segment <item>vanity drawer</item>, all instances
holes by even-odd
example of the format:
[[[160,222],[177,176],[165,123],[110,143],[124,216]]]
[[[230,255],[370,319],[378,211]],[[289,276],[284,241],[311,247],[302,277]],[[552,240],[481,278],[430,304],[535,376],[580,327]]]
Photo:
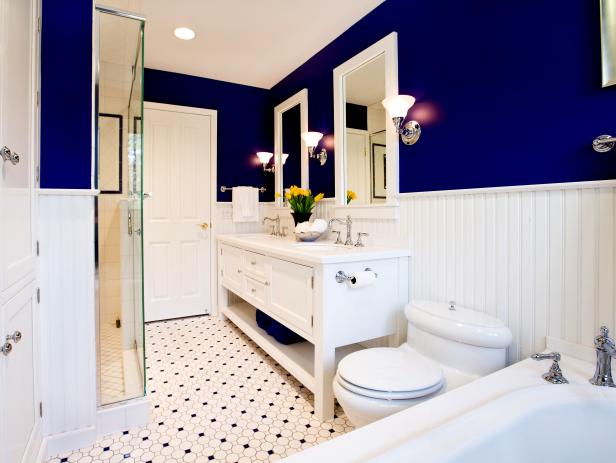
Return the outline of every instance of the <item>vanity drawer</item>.
[[[266,309],[268,290],[268,283],[253,278],[249,275],[245,275],[245,290],[244,294],[246,300],[257,308]]]
[[[259,277],[258,280],[264,279],[264,281],[269,277],[268,264],[268,258],[263,255],[248,251],[243,251],[244,266],[244,271],[255,276]]]

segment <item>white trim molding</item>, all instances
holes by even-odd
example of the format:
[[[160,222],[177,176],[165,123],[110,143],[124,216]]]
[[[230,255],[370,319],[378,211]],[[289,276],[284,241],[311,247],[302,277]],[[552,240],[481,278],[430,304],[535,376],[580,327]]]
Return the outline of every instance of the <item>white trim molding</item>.
[[[43,188],[37,189],[38,195],[45,196],[98,196],[100,193],[100,191],[95,189],[61,189]]]

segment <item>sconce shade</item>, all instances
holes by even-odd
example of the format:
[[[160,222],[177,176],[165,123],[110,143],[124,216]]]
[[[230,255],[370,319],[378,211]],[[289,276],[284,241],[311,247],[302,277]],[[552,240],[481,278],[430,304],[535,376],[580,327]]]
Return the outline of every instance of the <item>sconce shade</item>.
[[[323,134],[319,132],[305,132],[300,135],[306,144],[306,146],[310,148],[312,147],[316,147],[323,136]]]
[[[273,153],[267,152],[258,152],[256,153],[258,157],[260,162],[263,164],[267,164],[273,156]]]
[[[397,95],[385,98],[382,102],[382,104],[389,114],[391,118],[399,117],[404,119],[407,115],[408,110],[412,107],[415,102],[415,98],[409,95]]]
[[[289,156],[289,154],[287,153],[283,153],[282,156],[282,163],[283,165],[287,162],[286,161]]]

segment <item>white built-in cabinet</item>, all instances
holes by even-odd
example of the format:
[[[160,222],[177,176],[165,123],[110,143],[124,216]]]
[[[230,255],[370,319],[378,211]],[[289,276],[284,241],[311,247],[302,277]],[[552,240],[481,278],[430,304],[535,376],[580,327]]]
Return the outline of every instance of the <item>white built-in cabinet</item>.
[[[39,400],[38,373],[38,320],[36,256],[36,220],[35,173],[37,160],[36,99],[36,25],[37,10],[35,0],[7,0],[0,3],[0,148],[5,148],[6,161],[0,158],[0,223],[2,230],[0,247],[0,463],[34,462],[41,442],[40,422],[42,410]]]
[[[218,235],[218,310],[221,317],[228,318],[282,366],[314,393],[315,416],[320,420],[332,419],[334,412],[334,398],[332,384],[337,364],[342,357],[364,347],[358,343],[380,338],[387,338],[385,344],[398,345],[403,321],[403,309],[408,300],[408,250],[389,250],[381,255],[377,252],[355,250],[324,260],[296,252],[286,253],[290,246],[280,239],[280,249],[272,245],[272,239],[264,238],[268,245],[262,246],[254,236],[245,239],[240,235]],[[286,345],[281,344],[256,325],[257,308],[304,338],[305,342]],[[361,288],[354,288],[336,281],[336,273],[341,270],[349,274],[367,269],[371,269],[379,275],[373,285]]]

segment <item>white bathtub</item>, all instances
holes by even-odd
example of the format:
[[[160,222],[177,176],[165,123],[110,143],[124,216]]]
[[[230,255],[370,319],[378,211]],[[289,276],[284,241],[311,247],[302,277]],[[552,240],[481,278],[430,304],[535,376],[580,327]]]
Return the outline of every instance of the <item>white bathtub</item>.
[[[548,387],[531,387],[508,394],[429,432],[425,435],[401,445],[371,460],[375,462],[396,462],[521,463],[616,461],[616,390],[583,385]]]
[[[392,463],[396,462],[427,463],[535,463],[544,462],[573,463],[592,461],[616,461],[616,389],[591,386],[588,381],[594,371],[594,351],[583,347],[582,361],[564,354],[560,365],[571,384],[555,385],[545,382],[540,375],[550,367],[550,362],[523,361],[517,364],[328,442],[285,459],[287,463],[335,462],[340,463]],[[567,346],[559,341],[549,349],[565,352]],[[571,347],[579,355],[581,349]]]

